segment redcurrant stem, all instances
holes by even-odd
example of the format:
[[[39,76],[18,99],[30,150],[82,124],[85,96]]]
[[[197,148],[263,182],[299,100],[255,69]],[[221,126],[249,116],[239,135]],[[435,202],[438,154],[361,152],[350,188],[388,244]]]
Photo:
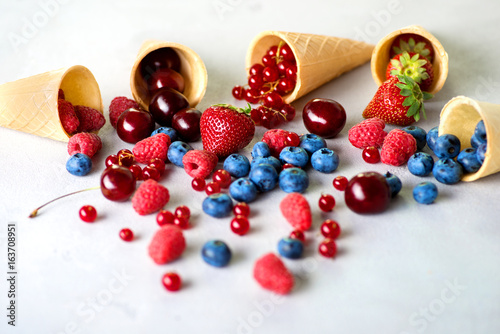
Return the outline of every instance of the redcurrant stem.
[[[81,190],[66,194],[56,198],[44,204],[37,208],[33,211],[31,213],[29,216],[29,218],[33,218],[37,216],[38,215],[38,211],[47,205],[53,202],[68,196],[72,195],[86,191],[95,190],[100,189],[100,186],[96,186],[98,187],[94,187]]]

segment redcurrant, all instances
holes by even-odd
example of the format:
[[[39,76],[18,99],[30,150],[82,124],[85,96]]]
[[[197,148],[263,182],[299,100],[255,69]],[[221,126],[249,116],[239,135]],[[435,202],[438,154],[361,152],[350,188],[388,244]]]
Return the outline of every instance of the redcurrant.
[[[105,160],[105,166],[108,167],[112,165],[118,165],[119,163],[118,156],[116,155],[109,155]]]
[[[232,231],[236,234],[241,236],[246,234],[248,231],[250,227],[250,225],[247,217],[241,216],[237,216],[231,220],[230,226]]]
[[[250,208],[248,204],[244,202],[238,202],[233,208],[233,212],[235,216],[238,216],[249,217],[250,213]]]
[[[249,70],[249,75],[263,74],[262,73],[264,66],[261,64],[257,63],[253,65],[252,65]]]
[[[300,137],[295,132],[291,132],[286,136],[285,143],[288,146],[293,146],[295,147],[300,145]]]
[[[323,256],[328,258],[332,258],[336,255],[337,249],[336,244],[334,240],[329,238],[325,238],[320,244],[318,248],[319,253]]]
[[[222,189],[223,188],[228,188],[231,183],[231,176],[228,171],[227,171],[223,169],[218,169],[220,170],[215,171],[212,178],[214,182],[218,182]]]
[[[163,175],[165,171],[166,165],[164,161],[159,158],[152,158],[149,164],[150,167],[154,167],[156,169],[160,172],[160,175]]]
[[[128,167],[128,168],[132,173],[137,181],[143,180],[143,177],[142,172],[143,174],[142,168],[138,165],[134,164]]]
[[[322,224],[320,228],[320,230],[323,236],[327,238],[334,239],[338,238],[339,234],[340,236],[341,230],[340,225],[335,221],[330,219],[326,219]]]
[[[128,167],[135,163],[135,158],[133,154],[130,150],[126,149],[121,149],[117,154],[118,159],[118,163],[123,166]]]
[[[319,207],[322,211],[327,212],[332,211],[336,204],[335,199],[332,195],[328,194],[322,194],[318,202]]]
[[[154,179],[152,180],[158,181],[160,178],[161,177],[161,173],[155,168],[148,165],[143,168],[143,174],[142,172],[143,180]]]
[[[275,92],[270,92],[263,97],[263,105],[269,108],[276,110],[280,110],[283,106],[284,102],[282,96]]]
[[[206,183],[204,179],[200,178],[193,178],[192,183],[192,188],[196,191],[203,191],[205,188]]]
[[[134,236],[133,232],[129,229],[127,228],[123,228],[125,229],[120,230],[119,235],[122,240],[129,242],[133,240]]]
[[[176,216],[174,219],[173,224],[182,229],[187,229],[189,226],[189,220],[187,217],[181,216]]]
[[[180,289],[182,285],[182,281],[180,277],[177,273],[176,273],[171,272],[164,274],[162,278],[162,283],[167,290],[173,292],[180,290]]]
[[[346,189],[348,182],[349,182],[347,178],[343,176],[338,176],[333,180],[333,184],[334,188],[340,191],[344,191]]]
[[[377,147],[371,146],[363,149],[362,154],[363,160],[368,163],[373,164],[380,162],[380,158],[381,159],[379,151]]]
[[[257,75],[253,75],[248,78],[248,85],[252,88],[256,90],[260,90],[264,83],[264,79],[262,75],[260,74],[255,74]]]
[[[254,104],[259,102],[260,96],[258,90],[252,88],[245,90],[245,100],[248,102]]]
[[[305,236],[303,232],[304,231],[299,230],[295,230],[290,233],[289,238],[295,239],[299,240],[304,243],[305,241]]]
[[[79,211],[79,213],[80,219],[84,221],[85,222],[91,223],[95,221],[97,217],[97,212],[95,208],[93,206],[89,205],[85,205],[84,207],[83,205]]]
[[[165,210],[160,210],[157,215],[156,218],[157,224],[161,226],[165,225],[166,224],[172,224],[174,223],[174,219],[175,217],[173,213],[169,211]]]
[[[219,183],[215,182],[208,182],[210,183],[206,184],[205,189],[206,194],[209,195],[217,193],[220,193],[221,189],[221,187]]]
[[[234,88],[233,86],[232,93],[233,97],[238,100],[242,100],[244,98],[244,94],[245,90],[244,88],[238,85],[237,84]]]
[[[291,63],[295,64],[296,60],[292,50],[288,44],[284,44],[280,49],[279,56],[280,56],[285,60]]]
[[[263,79],[266,82],[274,82],[278,80],[279,78],[279,72],[277,67],[275,66],[268,66],[266,67],[265,67],[262,73]]]
[[[174,214],[177,217],[184,217],[188,219],[190,218],[190,214],[191,214],[190,210],[187,206],[183,205],[182,205],[180,206],[179,206],[175,209]]]

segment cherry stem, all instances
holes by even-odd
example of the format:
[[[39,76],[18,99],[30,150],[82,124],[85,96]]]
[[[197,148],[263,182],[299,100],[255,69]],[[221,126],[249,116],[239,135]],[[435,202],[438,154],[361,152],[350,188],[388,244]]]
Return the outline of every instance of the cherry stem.
[[[34,211],[33,210],[29,216],[29,218],[33,218],[37,216],[38,215],[38,211],[47,205],[53,202],[63,198],[69,196],[79,193],[87,191],[100,189],[100,186],[96,186],[98,187],[94,187],[81,190],[66,194],[56,198],[44,204],[37,208]]]

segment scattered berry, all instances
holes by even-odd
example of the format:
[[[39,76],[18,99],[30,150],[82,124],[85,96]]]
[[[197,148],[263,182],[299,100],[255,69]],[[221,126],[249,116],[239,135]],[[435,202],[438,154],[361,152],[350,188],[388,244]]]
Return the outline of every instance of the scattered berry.
[[[136,143],[143,139],[148,138],[155,128],[155,122],[151,114],[145,110],[139,109],[129,109],[120,115],[117,121],[116,128],[117,134],[119,138],[125,142],[130,143]]]
[[[429,175],[432,171],[434,165],[434,161],[431,155],[424,152],[418,152],[413,154],[408,161],[408,169],[411,174],[418,176],[425,176]]]
[[[202,191],[205,189],[206,183],[204,179],[200,178],[193,178],[192,183],[191,181],[192,188],[196,191]]]
[[[479,161],[477,155],[476,149],[471,147],[465,149],[460,152],[457,158],[457,162],[461,164],[463,168],[465,173],[474,173],[478,171],[481,167],[482,165]]]
[[[143,180],[143,172],[142,168],[138,165],[134,165],[136,164],[129,166],[128,169],[130,170],[137,181]]]
[[[415,200],[419,203],[424,204],[430,204],[434,202],[438,195],[438,190],[435,184],[434,184],[430,182],[423,182],[414,187],[413,192],[413,196]]]
[[[294,192],[301,193],[305,192],[309,185],[309,178],[306,172],[300,168],[292,167],[294,168],[287,168],[282,171],[279,175],[279,187],[285,192],[290,193]]]
[[[238,85],[234,87],[233,86],[232,93],[233,97],[238,100],[243,100],[244,98],[245,89],[242,87]]]
[[[160,227],[161,226],[168,224],[172,224],[174,223],[174,219],[175,217],[173,213],[169,211],[165,210],[160,210],[157,215],[156,218],[157,223]]]
[[[227,266],[232,256],[231,251],[227,245],[227,244],[222,241],[218,240],[213,240],[205,243],[203,247],[201,252],[202,258],[206,263],[212,266],[218,267],[222,267]]]
[[[304,196],[298,193],[290,193],[281,200],[280,205],[280,209],[282,213],[285,218],[295,229],[299,230],[304,231],[310,228],[312,223],[312,219],[311,210],[308,202]]]
[[[280,160],[279,160],[273,156],[269,156],[267,157],[260,157],[254,158],[251,162],[250,167],[250,171],[260,164],[268,164],[274,167],[277,173],[281,172],[282,166]]]
[[[126,228],[120,230],[119,235],[121,239],[127,242],[129,242],[133,240],[134,239],[134,235],[132,231],[130,229]]]
[[[272,253],[268,253],[257,260],[254,265],[253,274],[256,281],[264,288],[279,294],[288,294],[293,289],[294,283],[294,278],[279,257]]]
[[[391,196],[391,191],[386,178],[382,175],[376,172],[366,172],[355,175],[350,181],[344,193],[345,203],[349,209],[359,214],[369,214],[383,212],[388,208]]]
[[[347,178],[343,176],[338,176],[332,181],[334,188],[340,191],[344,191],[346,189],[348,182],[349,182]]]
[[[278,183],[278,174],[275,168],[269,164],[264,163],[260,163],[251,168],[249,175],[249,178],[255,185],[257,189],[261,192],[267,192],[275,188]]]
[[[145,166],[142,171],[142,178],[143,180],[147,180],[151,179],[157,181],[161,178],[161,173],[155,168],[148,165],[149,166]]]
[[[203,201],[202,206],[203,211],[207,214],[213,217],[218,218],[222,218],[228,216],[232,212],[233,204],[232,199],[226,194],[220,193],[210,195]]]
[[[69,158],[66,164],[66,170],[71,174],[77,176],[84,176],[91,172],[92,166],[92,161],[89,156],[82,153],[76,153]]]
[[[178,141],[178,134],[176,130],[174,128],[170,127],[159,127],[151,133],[151,136],[153,136],[159,133],[163,133],[169,136],[172,143],[176,141]]]
[[[402,183],[398,176],[392,174],[388,172],[384,175],[389,186],[391,194],[392,199],[393,198],[400,192],[402,188]]]
[[[303,243],[305,243],[305,237],[304,233],[300,230],[295,230],[290,233],[289,238],[296,239],[302,242]]]
[[[332,211],[336,204],[335,199],[332,195],[328,194],[322,194],[319,199],[318,204],[319,208],[324,212],[328,212]]]
[[[78,132],[91,132],[100,130],[104,125],[106,121],[102,113],[95,109],[88,107],[78,105],[74,106],[74,111],[77,116],[79,120]]]
[[[249,230],[250,226],[248,218],[244,216],[238,215],[236,217],[231,220],[230,227],[233,233],[234,233],[241,236],[245,235]]]
[[[325,238],[320,244],[318,248],[319,254],[327,258],[332,258],[336,256],[337,250],[336,244],[334,240],[329,238]]]
[[[175,141],[169,146],[167,154],[168,160],[178,167],[184,168],[184,166],[182,160],[185,154],[189,151],[193,149],[190,145],[184,142],[180,141]]]
[[[205,179],[213,171],[217,164],[218,160],[217,156],[213,153],[208,151],[202,150],[190,150],[184,154],[182,161],[184,166],[184,169],[188,175],[194,178],[198,178]]]
[[[165,134],[161,133],[155,135],[151,137],[146,138],[136,143],[133,149],[133,154],[137,162],[147,164],[153,159],[157,158],[165,162],[167,158],[167,153],[170,143],[170,137]]]
[[[429,148],[433,151],[434,151],[434,146],[436,141],[439,136],[439,127],[437,126],[428,131],[428,132],[426,136],[426,142]]]
[[[341,232],[341,230],[340,226],[337,222],[333,220],[327,219],[322,224],[320,228],[321,233],[325,238],[336,239],[338,238]]]
[[[175,217],[173,223],[176,226],[182,229],[186,229],[189,228],[189,220],[187,217],[181,216],[179,217]]]
[[[372,146],[381,147],[387,134],[384,130],[385,126],[385,122],[379,118],[373,117],[375,118],[369,118],[354,126],[348,131],[348,138],[351,144],[356,147],[361,149]]]
[[[140,107],[137,102],[134,101],[125,97],[117,97],[112,100],[110,105],[109,108],[109,116],[111,125],[115,128],[116,128],[116,124],[119,117],[122,113],[128,109],[133,108],[138,108]]]
[[[107,156],[105,160],[105,166],[108,167],[114,165],[119,165],[119,160],[117,155],[113,154],[108,156]],[[141,175],[142,173],[142,168],[141,170]]]
[[[224,161],[223,165],[223,169],[229,172],[230,176],[237,178],[243,177],[247,176],[250,170],[250,163],[247,157],[239,154],[233,153],[227,157]]]
[[[267,144],[270,150],[271,155],[277,158],[282,150],[289,145],[287,138],[290,132],[285,130],[279,129],[273,129],[265,132],[263,136],[262,141]]]
[[[306,166],[309,161],[309,156],[307,152],[301,147],[297,147],[287,146],[281,150],[280,155],[279,153],[279,158],[282,164],[289,163],[295,166],[302,168]]]
[[[180,290],[182,286],[182,281],[180,277],[177,273],[170,272],[165,274],[164,274],[162,278],[162,283],[167,290],[170,291],[174,292]]]
[[[130,150],[126,149],[121,149],[121,150],[117,152],[118,164],[124,166],[129,167],[135,163],[135,158],[133,154]]]
[[[239,178],[231,183],[229,190],[230,195],[237,201],[249,203],[255,200],[257,196],[258,192],[256,185],[248,178]]]
[[[395,166],[399,166],[407,162],[410,157],[416,152],[417,147],[415,138],[411,135],[403,131],[398,129],[394,129],[387,135],[382,146],[381,153],[381,161],[386,164]]]
[[[161,176],[162,175],[163,175],[165,171],[166,166],[165,161],[158,158],[155,158],[150,161],[148,166],[152,167],[158,170]]]
[[[459,163],[452,159],[446,158],[448,159],[439,159],[434,165],[433,170],[433,174],[437,181],[446,184],[453,184],[458,183],[461,179],[463,175],[463,168]]]
[[[421,150],[425,147],[426,143],[426,138],[427,134],[425,130],[417,126],[412,125],[402,128],[402,130],[410,134],[415,138],[417,145],[417,150]]]
[[[78,133],[69,138],[68,145],[68,154],[73,155],[76,153],[82,153],[92,158],[102,147],[102,143],[100,138],[97,134],[91,133]]]
[[[305,134],[300,137],[300,142],[299,146],[306,150],[306,151],[310,156],[317,151],[323,148],[326,148],[327,146],[325,139],[315,134],[309,133]]]
[[[219,183],[221,186],[221,188],[228,188],[231,183],[231,176],[229,172],[223,169],[218,169],[220,170],[215,171],[212,178],[213,181]]]
[[[85,205],[84,207],[83,205],[79,211],[79,218],[85,222],[91,223],[95,221],[97,217],[97,213],[96,209],[93,206],[89,205]]]
[[[156,264],[163,264],[171,262],[175,260],[181,256],[186,247],[185,239],[182,231],[179,227],[172,225],[164,225],[155,233],[148,247],[148,252],[150,256]]]
[[[339,157],[337,153],[330,149],[326,148],[322,148],[314,152],[311,156],[311,164],[314,169],[322,173],[331,173],[338,169],[339,161]]]
[[[433,147],[433,151],[436,156],[441,159],[445,158],[449,158],[453,159],[453,158],[457,157],[460,151],[461,144],[459,138],[454,135],[450,134],[445,134],[438,137],[435,142]]]
[[[163,206],[167,204],[170,198],[169,192],[167,188],[160,184],[154,180],[150,179],[143,182],[136,191],[132,199],[132,205],[135,211],[140,215],[147,215],[158,211],[163,208]]]
[[[206,184],[205,189],[206,194],[209,195],[210,195],[222,192],[221,191],[221,189],[220,184],[219,184],[216,182],[210,182]]]
[[[304,249],[304,245],[303,244],[300,240],[286,237],[279,240],[277,250],[278,248],[278,253],[282,256],[289,259],[297,259],[302,257]]]
[[[255,143],[252,149],[251,156],[254,159],[261,157],[267,157],[271,156],[271,151],[267,143],[263,142],[264,141],[260,141],[256,143]]]
[[[76,132],[80,124],[80,122],[74,110],[73,106],[70,102],[60,99],[62,100],[58,100],[58,106],[59,118],[64,130],[68,134],[72,134]]]
[[[113,165],[106,168],[101,175],[100,185],[101,191],[104,197],[112,201],[126,201],[132,194],[136,188],[136,179],[132,173],[128,168],[121,166],[117,165]]]
[[[247,219],[250,215],[250,206],[245,202],[238,202],[233,208],[233,214],[236,216],[240,216],[247,217]]]
[[[183,205],[179,206],[175,209],[174,214],[177,217],[184,217],[188,219],[189,219],[191,214],[190,210],[187,206]]]
[[[363,160],[368,163],[373,164],[379,163],[381,159],[379,150],[378,148],[373,146],[370,146],[363,149],[362,154]]]
[[[344,128],[346,121],[346,114],[345,110],[341,104],[334,100],[321,98],[311,99],[304,107],[302,114],[303,123],[308,131],[324,138],[333,138]]]

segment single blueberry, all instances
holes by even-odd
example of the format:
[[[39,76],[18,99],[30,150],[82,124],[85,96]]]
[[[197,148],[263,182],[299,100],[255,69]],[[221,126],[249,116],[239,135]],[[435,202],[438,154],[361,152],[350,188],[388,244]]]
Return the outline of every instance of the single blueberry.
[[[212,240],[205,243],[203,247],[201,252],[202,258],[206,263],[212,266],[218,267],[222,267],[227,266],[231,258],[232,254],[230,249],[227,244],[222,241],[218,240]]]
[[[437,161],[434,165],[433,170],[433,174],[437,181],[446,184],[454,184],[460,181],[463,175],[463,168],[459,163],[454,160],[449,158],[444,158],[446,159],[441,159]]]
[[[476,151],[477,159],[480,164],[483,164],[485,157],[485,156],[487,149],[487,143],[484,143],[480,144]]]
[[[438,195],[438,190],[435,184],[430,182],[423,182],[414,187],[413,192],[413,196],[416,202],[423,204],[430,204],[434,202]]]
[[[289,259],[297,259],[301,257],[303,253],[304,249],[303,243],[300,240],[286,237],[279,240],[278,245],[278,253],[282,256]]]
[[[275,168],[269,164],[261,163],[254,166],[251,170],[249,174],[249,178],[255,185],[260,192],[266,192],[271,190],[275,188],[278,182],[278,174]]]
[[[384,175],[389,186],[391,193],[391,197],[394,197],[401,191],[402,187],[402,183],[399,177],[389,172],[388,172]]]
[[[279,175],[279,187],[285,192],[289,193],[294,192],[303,193],[308,188],[309,184],[309,179],[307,173],[303,170],[299,168],[293,167],[295,168],[288,168],[283,170]]]
[[[310,133],[308,134],[302,135],[300,138],[300,142],[299,146],[303,148],[310,155],[311,155],[318,150],[327,146],[326,143],[325,139],[315,134]]]
[[[247,178],[239,178],[231,183],[229,190],[230,195],[238,202],[244,202],[249,203],[255,200],[257,196],[257,189],[254,183]]]
[[[412,125],[402,128],[402,130],[412,135],[415,139],[417,143],[417,150],[421,150],[425,147],[426,143],[426,138],[427,134],[425,130],[419,127]]]
[[[470,143],[472,147],[477,149],[482,143],[478,137],[477,137],[474,133],[471,137]]]
[[[457,162],[461,164],[463,168],[465,173],[474,173],[478,171],[481,167],[482,165],[478,160],[475,148],[467,148],[463,150],[462,150],[458,156],[457,158]]]
[[[184,156],[188,151],[193,149],[190,145],[184,142],[180,141],[175,141],[170,144],[167,153],[168,160],[174,164],[175,165],[182,168],[184,167],[182,161]]]
[[[247,157],[235,153],[230,155],[224,160],[223,167],[224,170],[228,171],[230,175],[236,178],[244,177],[244,176],[248,175],[250,168],[250,163]]]
[[[428,146],[433,152],[434,150],[434,146],[435,142],[439,135],[438,130],[439,132],[439,127],[437,126],[428,131],[427,133],[426,140]]]
[[[267,143],[260,141],[255,144],[254,145],[252,149],[251,155],[253,159],[260,157],[267,157],[271,156],[271,152],[269,147]]]
[[[172,142],[177,141],[178,137],[176,130],[170,127],[159,127],[159,128],[153,131],[151,135],[152,136],[157,135],[155,134],[162,133],[167,134],[170,138],[171,143]]]
[[[407,165],[409,170],[411,174],[418,176],[425,176],[429,175],[432,171],[434,163],[432,156],[426,153],[422,152],[418,152],[413,154],[408,161]]]
[[[275,169],[278,174],[280,173],[281,169],[281,163],[278,159],[273,156],[270,156],[266,157],[260,157],[254,158],[251,162],[250,169],[252,169],[259,164],[263,163],[272,165]]]
[[[76,176],[83,176],[87,175],[90,171],[92,167],[92,161],[90,157],[84,154],[80,153],[76,153],[69,158],[66,164],[66,168],[69,173]]]
[[[280,153],[279,158],[282,164],[288,163],[293,165],[297,167],[304,168],[309,161],[309,156],[305,149],[301,147],[296,147],[288,146],[283,149]]]
[[[446,158],[455,158],[460,153],[460,149],[461,145],[459,138],[452,134],[445,134],[438,137],[435,142],[433,151],[437,157],[441,159]]]
[[[321,148],[312,154],[311,159],[311,164],[314,169],[322,173],[330,173],[334,171],[338,168],[339,162],[339,157],[333,150],[326,148]]]
[[[233,207],[233,203],[231,198],[227,194],[223,193],[218,193],[207,196],[202,204],[202,208],[205,213],[211,216],[216,218],[220,218],[228,216],[231,212]]]
[[[481,143],[486,143],[487,141],[486,129],[485,128],[484,121],[482,120],[478,122],[475,128],[474,134]]]

